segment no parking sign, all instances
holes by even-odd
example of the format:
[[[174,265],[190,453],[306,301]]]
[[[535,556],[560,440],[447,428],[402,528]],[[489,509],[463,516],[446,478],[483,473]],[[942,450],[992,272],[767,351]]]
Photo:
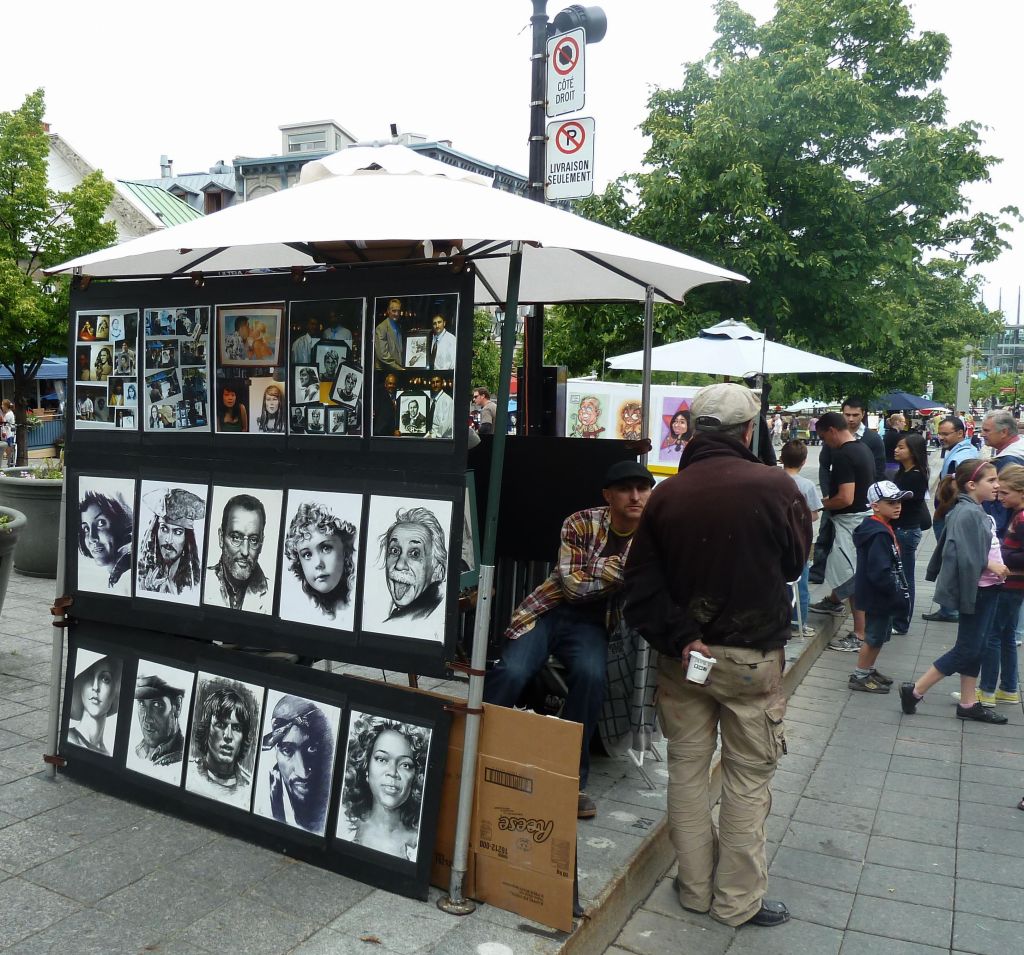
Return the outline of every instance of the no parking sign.
[[[545,199],[568,199],[585,197],[593,194],[594,182],[594,119],[588,117],[549,123],[547,127]]]

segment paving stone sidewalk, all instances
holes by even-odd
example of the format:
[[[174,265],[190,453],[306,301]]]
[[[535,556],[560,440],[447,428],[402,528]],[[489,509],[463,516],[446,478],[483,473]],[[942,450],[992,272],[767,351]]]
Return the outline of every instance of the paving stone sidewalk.
[[[0,953],[15,955],[115,955],[144,952],[183,955],[242,953],[312,955],[404,955],[422,952],[437,955],[557,955],[571,937],[485,904],[464,919],[441,912],[434,904],[444,893],[432,887],[427,903],[406,899],[190,822],[89,789],[59,774],[55,781],[41,763],[46,744],[52,631],[48,609],[54,598],[54,581],[29,578],[13,573],[0,623]],[[590,789],[600,801],[601,817],[580,825],[579,842],[580,899],[591,907],[618,873],[627,867],[648,831],[659,824],[665,811],[664,764],[648,766],[661,783],[654,791],[643,785],[629,758],[594,758]],[[421,688],[465,697],[465,683],[421,678]],[[381,679],[382,671],[340,666],[348,673]],[[405,674],[387,674],[389,680],[405,683]]]
[[[673,868],[626,925],[609,954],[757,955],[1008,955],[1024,950],[1024,813],[1014,808],[1024,792],[1024,713],[1020,705],[998,707],[1010,720],[1004,727],[958,721],[950,693],[960,687],[956,676],[934,686],[914,716],[902,715],[897,693],[875,696],[846,688],[856,655],[825,650],[790,699],[786,722],[789,754],[780,762],[767,829],[769,863],[768,897],[785,901],[794,917],[784,927],[733,929],[680,909],[673,887]],[[879,657],[878,668],[898,682],[916,678],[955,638],[955,625],[923,622],[919,615],[930,610],[932,587],[922,577],[935,540],[928,532],[918,553],[916,618],[907,637],[894,636]]]

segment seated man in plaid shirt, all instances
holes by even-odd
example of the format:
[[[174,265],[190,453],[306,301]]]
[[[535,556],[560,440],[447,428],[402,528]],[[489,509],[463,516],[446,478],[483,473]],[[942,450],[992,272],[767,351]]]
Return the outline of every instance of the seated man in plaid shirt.
[[[563,523],[557,562],[550,576],[517,607],[505,635],[507,642],[501,659],[485,677],[484,702],[513,707],[530,680],[541,671],[552,653],[566,668],[568,693],[561,717],[584,724],[579,774],[578,818],[590,818],[596,815],[596,804],[585,792],[589,770],[589,746],[605,696],[608,637],[622,622],[623,569],[632,538],[655,482],[650,472],[634,460],[614,463],[605,476],[603,494],[607,506],[581,510],[569,516]]]

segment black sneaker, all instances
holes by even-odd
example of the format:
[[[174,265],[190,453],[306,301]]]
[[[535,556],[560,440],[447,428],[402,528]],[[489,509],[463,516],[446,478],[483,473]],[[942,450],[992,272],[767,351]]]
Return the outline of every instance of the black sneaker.
[[[872,669],[871,674],[874,680],[884,686],[889,687],[894,683],[893,679],[873,668]]]
[[[810,605],[808,609],[812,612],[840,616],[845,613],[845,607],[843,603],[838,601],[833,601],[826,597],[819,601]]]
[[[957,717],[963,720],[969,720],[998,725],[1002,725],[1008,723],[1008,718],[992,709],[983,706],[980,702],[976,702],[972,707],[964,707],[958,704],[956,708],[956,713]]]
[[[914,692],[914,684],[907,682],[901,684],[899,688],[899,692],[901,703],[901,707],[904,714],[910,715],[915,713],[919,701]]]
[[[886,694],[890,692],[890,687],[881,683],[874,678],[874,674],[869,674],[863,677],[859,677],[855,674],[852,674],[849,679],[849,686],[851,690],[877,694]]]
[[[780,901],[762,900],[760,909],[752,916],[738,927],[749,925],[765,927],[773,927],[787,922],[790,917],[789,909]]]
[[[944,622],[955,623],[959,621],[959,615],[949,615],[936,612],[922,614],[921,617],[923,620],[933,622]]]

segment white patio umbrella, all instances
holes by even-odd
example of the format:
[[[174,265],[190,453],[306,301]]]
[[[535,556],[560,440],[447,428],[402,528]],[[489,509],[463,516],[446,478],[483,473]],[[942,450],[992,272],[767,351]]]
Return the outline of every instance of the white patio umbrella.
[[[768,375],[790,373],[870,373],[869,369],[852,365],[765,339],[764,334],[734,320],[728,320],[702,330],[697,337],[656,347],[651,350],[651,368],[658,371],[695,372],[745,378],[760,374]],[[613,357],[608,360],[610,367],[619,370],[642,370],[644,353],[639,351]]]
[[[838,402],[819,401],[811,398],[805,398],[783,409],[787,413],[809,413],[821,408],[835,409],[839,409],[840,406]]]
[[[742,276],[656,244],[617,231],[555,208],[495,189],[485,179],[395,145],[352,147],[303,168],[299,186],[72,260],[49,271],[59,273],[77,270],[87,276],[128,278],[316,266],[320,263],[402,258],[408,262],[459,251],[475,261],[477,304],[503,304],[509,272],[509,250],[512,242],[525,242],[519,303],[548,303],[590,301],[644,301],[647,286],[654,288],[654,300],[679,302],[694,285],[718,281],[747,281]]]

